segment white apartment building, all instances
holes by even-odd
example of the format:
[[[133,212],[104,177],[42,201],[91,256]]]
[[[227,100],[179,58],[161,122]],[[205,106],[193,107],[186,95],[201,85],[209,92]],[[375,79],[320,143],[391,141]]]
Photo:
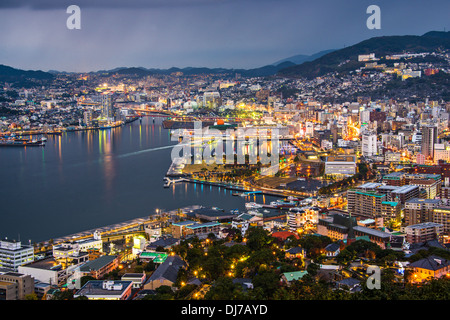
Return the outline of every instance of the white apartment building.
[[[102,242],[100,234],[96,230],[92,238],[75,241],[71,241],[62,243],[58,245],[53,246],[53,256],[56,259],[64,259],[68,258],[72,256],[77,256],[81,252],[86,252],[90,249],[97,249],[100,251],[102,251],[103,242]]]
[[[287,224],[290,230],[294,232],[304,227],[311,226],[317,226],[319,217],[319,212],[318,208],[307,206],[309,207],[302,207],[294,208],[290,209],[287,215]]]
[[[7,269],[13,271],[17,271],[20,266],[30,263],[34,261],[34,248],[30,245],[22,245],[20,241],[19,241],[5,239],[0,241],[0,268]]]
[[[348,176],[356,174],[356,161],[354,156],[328,156],[325,165],[325,175]]]
[[[361,150],[363,155],[366,156],[371,156],[376,155],[378,154],[377,149],[377,136],[374,134],[369,134],[364,134],[362,135],[361,146]]]

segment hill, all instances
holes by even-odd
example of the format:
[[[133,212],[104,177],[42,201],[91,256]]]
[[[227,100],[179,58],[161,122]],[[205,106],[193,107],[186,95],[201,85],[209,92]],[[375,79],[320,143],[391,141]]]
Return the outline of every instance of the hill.
[[[279,70],[296,65],[293,63],[288,61],[275,65],[269,65],[258,68],[250,69],[235,69],[217,68],[195,67],[178,68],[174,67],[167,69],[148,69],[140,67],[118,68],[107,71],[102,70],[97,72],[108,75],[114,74],[134,76],[138,77],[157,74],[169,74],[177,72],[181,72],[185,75],[204,74],[233,74],[238,73],[246,77],[261,77],[275,75]]]
[[[0,65],[0,82],[16,82],[34,80],[50,80],[55,77],[50,73],[41,71],[34,71],[28,70],[28,71],[17,69],[4,65]]]
[[[332,72],[338,72],[356,69],[365,64],[358,62],[358,55],[364,54],[375,53],[375,57],[382,57],[389,54],[396,54],[406,52],[425,52],[434,51],[438,49],[450,49],[450,38],[448,38],[448,33],[440,32],[429,32],[422,36],[392,36],[376,37],[366,40],[354,45],[326,54],[315,60],[280,70],[279,75],[289,77],[304,77],[310,79]],[[343,65],[341,64],[347,60],[351,61]]]
[[[329,53],[335,51],[334,49],[330,50],[327,50],[321,51],[312,55],[303,55],[301,54],[289,57],[278,61],[272,64],[274,65],[278,65],[285,62],[291,62],[294,64],[301,64],[308,61],[312,61],[319,58],[324,55]]]

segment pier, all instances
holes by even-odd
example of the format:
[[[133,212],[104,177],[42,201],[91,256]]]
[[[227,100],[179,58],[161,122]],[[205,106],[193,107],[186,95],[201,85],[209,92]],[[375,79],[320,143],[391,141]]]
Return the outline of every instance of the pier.
[[[73,241],[82,240],[87,238],[91,238],[94,232],[98,231],[103,239],[111,239],[118,236],[121,238],[126,235],[131,236],[135,234],[144,232],[140,228],[140,226],[150,223],[154,222],[153,216],[159,214],[151,214],[148,216],[134,219],[119,223],[96,228],[73,234],[66,236],[53,239],[53,245],[59,244],[68,241]],[[202,207],[199,205],[194,205],[186,207],[180,208],[184,212],[195,210]],[[174,210],[163,212],[162,215],[166,215],[168,216],[177,215],[180,209],[174,209]],[[50,244],[50,240],[41,242],[42,246],[47,246]]]

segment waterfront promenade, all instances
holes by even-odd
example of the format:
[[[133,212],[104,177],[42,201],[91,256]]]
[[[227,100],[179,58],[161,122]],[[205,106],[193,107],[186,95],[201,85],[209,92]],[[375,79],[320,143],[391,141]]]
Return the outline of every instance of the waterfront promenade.
[[[134,219],[119,223],[101,227],[99,227],[69,235],[53,239],[53,245],[54,245],[68,241],[74,241],[92,237],[95,231],[98,231],[101,235],[103,237],[117,233],[124,233],[128,232],[137,231],[140,225],[152,222],[154,220],[150,218],[154,215],[152,213],[151,215],[144,217]],[[180,208],[183,212],[187,212],[193,210],[201,208],[201,205],[193,205],[181,208]],[[161,213],[169,216],[177,215],[179,209],[175,209],[167,212],[163,212]],[[45,246],[47,246],[50,244],[50,240],[45,241],[41,243]]]

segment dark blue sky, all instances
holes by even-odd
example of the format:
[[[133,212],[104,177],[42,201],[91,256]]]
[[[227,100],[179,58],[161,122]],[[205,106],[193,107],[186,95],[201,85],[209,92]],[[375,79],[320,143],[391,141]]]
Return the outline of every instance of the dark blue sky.
[[[342,48],[374,36],[389,35],[420,35],[432,30],[450,30],[449,18],[450,0],[391,0],[387,1],[363,0],[320,0],[314,1],[292,0],[106,0],[0,0],[0,64],[26,69],[73,71],[93,71],[125,66],[136,66],[161,68],[195,66],[238,68],[249,68],[263,66],[296,54],[312,54],[321,50]],[[65,10],[71,3],[81,7],[81,30],[69,30],[65,27],[68,15]],[[381,8],[381,30],[370,30],[366,28],[367,7],[374,4]]]

